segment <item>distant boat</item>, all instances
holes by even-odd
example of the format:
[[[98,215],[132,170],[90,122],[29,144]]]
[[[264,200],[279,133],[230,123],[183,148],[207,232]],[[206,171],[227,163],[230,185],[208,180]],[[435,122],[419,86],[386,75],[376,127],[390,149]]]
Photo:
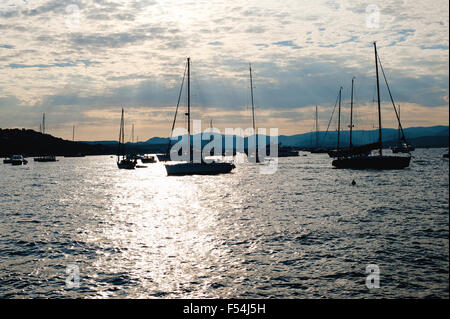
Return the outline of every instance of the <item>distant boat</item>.
[[[121,117],[120,130],[119,137],[118,150],[117,161],[117,165],[119,169],[135,169],[137,163],[136,159],[131,159],[125,155],[124,131],[124,110],[122,107]]]
[[[407,153],[411,152],[415,150],[415,147],[407,143],[404,137],[402,137],[402,131],[399,125],[398,130],[398,145],[391,147],[392,152],[395,153]],[[398,118],[400,122],[400,105],[398,105]]]
[[[374,41],[375,61],[376,73],[377,93],[379,129],[378,145],[379,151],[378,155],[352,153],[348,154],[339,154],[339,143],[338,148],[337,158],[333,160],[332,165],[337,168],[366,169],[402,169],[408,167],[411,159],[411,155],[407,156],[389,156],[383,155],[382,134],[381,109],[380,91],[379,80],[378,64],[380,61],[380,66],[382,70],[383,74],[395,112],[396,113],[400,129],[404,138],[403,131],[393,99],[377,51],[376,44]],[[352,142],[350,142],[350,147],[349,151],[352,152]],[[352,98],[353,96],[353,84],[352,86]],[[352,118],[351,120],[351,131],[352,129]]]
[[[37,162],[56,162],[57,160],[55,156],[53,155],[43,155],[45,156],[40,156],[36,158],[34,158],[34,161]]]
[[[449,153],[447,153],[443,155],[443,158],[449,158]]]
[[[140,158],[143,164],[144,163],[155,163],[157,162],[155,156],[145,155],[141,157]]]
[[[253,82],[252,69],[251,64],[249,64],[250,88],[251,95],[252,113],[252,122],[253,132],[255,139],[255,152],[257,153],[249,153],[248,144],[246,149],[245,152],[250,162],[260,163],[262,159],[259,157],[258,138],[255,117],[254,97],[253,90]]]
[[[11,164],[15,166],[20,165],[25,165],[29,162],[21,155],[13,155],[11,158]]]
[[[4,158],[3,163],[4,164],[11,164],[12,163],[12,159],[10,158]]]
[[[289,146],[284,146],[280,143],[279,142],[278,149],[278,157],[295,157],[299,156],[299,151]]]
[[[341,111],[342,87],[340,87],[338,97],[338,123],[337,142],[337,146],[336,150],[328,150],[327,152],[330,157],[334,158],[356,156],[368,156],[371,152],[379,147],[379,143],[373,143],[355,147],[353,144],[353,94],[354,82],[355,78],[353,76],[352,80],[351,101],[350,123],[349,128],[350,128],[349,141],[349,148],[342,148],[340,143],[341,119]]]
[[[67,158],[76,157],[85,157],[85,154],[81,153],[70,153],[65,155],[63,156],[65,157],[69,157]],[[75,125],[73,125],[72,136],[72,142],[75,142],[75,138],[74,140],[75,134]]]
[[[310,153],[314,154],[327,153],[328,150],[324,148],[320,147],[319,140],[319,129],[318,112],[318,108],[316,105],[315,114],[315,147],[312,147],[309,149]]]
[[[49,154],[45,154],[47,155],[42,155],[35,158],[34,159],[35,162],[56,162],[57,160],[55,155]],[[41,127],[42,131],[41,132],[42,134],[46,134],[45,131],[45,113],[43,113],[42,125]]]
[[[226,174],[231,172],[235,167],[234,163],[212,161],[211,163],[204,162],[202,157],[200,164],[193,161],[192,149],[189,153],[189,161],[184,163],[172,164],[165,164],[165,166],[168,176],[202,175],[211,175]],[[186,67],[187,73],[187,107],[188,109],[186,115],[187,115],[188,135],[188,142],[187,144],[190,148],[191,144],[190,142],[191,136],[191,121],[190,98],[190,58],[187,58],[187,63]],[[181,95],[182,89],[179,94]],[[183,78],[183,84],[184,82],[184,76]],[[177,112],[178,110],[178,104],[177,106]],[[172,130],[173,132],[173,125]]]

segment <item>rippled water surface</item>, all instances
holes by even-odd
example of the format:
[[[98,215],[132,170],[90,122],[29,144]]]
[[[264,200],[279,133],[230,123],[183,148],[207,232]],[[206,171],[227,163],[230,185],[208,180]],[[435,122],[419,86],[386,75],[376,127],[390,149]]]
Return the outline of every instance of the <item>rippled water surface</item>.
[[[278,170],[274,175],[261,175],[259,165],[239,164],[233,174],[213,177],[167,177],[162,164],[148,164],[149,168],[132,171],[118,170],[114,158],[107,156],[79,158],[61,158],[55,163],[36,163],[31,160],[27,166],[19,167],[0,164],[0,298],[193,298],[346,298],[449,297],[449,161],[441,156],[448,149],[420,149],[415,152],[410,168],[397,171],[361,171],[332,169],[328,155],[320,154],[280,159]],[[380,268],[380,288],[371,290],[366,287],[366,267],[374,263]],[[66,283],[68,265],[78,266],[80,273],[80,288],[67,288]]]

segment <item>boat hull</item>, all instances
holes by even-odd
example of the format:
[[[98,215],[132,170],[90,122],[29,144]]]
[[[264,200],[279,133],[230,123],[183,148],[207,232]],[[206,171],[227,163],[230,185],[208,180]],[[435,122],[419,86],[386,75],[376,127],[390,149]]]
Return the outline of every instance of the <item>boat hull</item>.
[[[226,174],[231,172],[235,167],[235,165],[231,163],[219,163],[215,162],[210,164],[204,163],[185,163],[170,165],[165,165],[168,176],[174,176],[197,175],[213,175]]]
[[[117,162],[117,165],[119,169],[128,169],[130,170],[135,169],[136,165],[136,162],[132,161],[120,161],[122,162]]]
[[[357,157],[343,158],[337,159],[332,162],[332,165],[337,168],[344,169],[403,169],[409,166],[411,157],[390,156],[370,156],[366,157]]]
[[[146,163],[147,164],[152,163],[156,163],[156,159],[153,157],[149,157],[151,158],[141,158],[142,163]]]
[[[57,161],[55,157],[53,156],[44,156],[46,157],[42,157],[34,158],[35,163],[36,162],[55,162]]]

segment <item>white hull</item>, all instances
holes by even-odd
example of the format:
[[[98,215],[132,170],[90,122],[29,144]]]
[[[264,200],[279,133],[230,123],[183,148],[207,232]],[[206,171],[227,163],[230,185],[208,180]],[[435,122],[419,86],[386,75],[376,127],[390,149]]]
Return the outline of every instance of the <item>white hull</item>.
[[[168,175],[171,176],[196,175],[216,175],[230,173],[235,167],[235,165],[231,163],[221,163],[215,162],[210,164],[202,163],[185,163],[169,165],[165,165],[166,170]]]

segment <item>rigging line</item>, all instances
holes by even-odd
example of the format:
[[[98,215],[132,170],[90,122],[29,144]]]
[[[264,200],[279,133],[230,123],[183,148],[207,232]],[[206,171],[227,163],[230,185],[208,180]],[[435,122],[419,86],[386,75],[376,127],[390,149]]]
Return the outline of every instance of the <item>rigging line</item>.
[[[328,133],[331,122],[336,109],[339,97],[339,92],[338,95],[336,99],[335,105],[330,119],[328,124],[326,132],[323,138],[323,140],[324,142]]]
[[[167,150],[166,154],[169,154],[171,143],[173,136],[173,131],[176,123],[177,115],[182,94],[183,88],[187,70],[187,64],[186,64],[182,82],[178,99],[176,110],[172,126],[170,133],[170,136]]]
[[[398,124],[402,134],[402,138],[406,144],[406,140],[402,125],[401,126],[400,118],[395,105],[391,92],[390,88],[387,81],[383,67],[381,63],[381,61],[378,55],[378,61],[379,61],[383,76],[386,84],[391,101],[393,105],[394,110],[398,121]]]

